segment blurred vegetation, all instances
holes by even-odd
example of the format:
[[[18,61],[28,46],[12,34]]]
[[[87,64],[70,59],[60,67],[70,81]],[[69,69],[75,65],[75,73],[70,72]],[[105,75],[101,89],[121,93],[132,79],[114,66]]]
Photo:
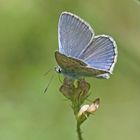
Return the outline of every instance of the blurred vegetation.
[[[78,15],[91,24],[97,34],[108,34],[114,37],[118,45],[118,49],[119,53],[118,60],[114,73],[109,80],[88,79],[93,86],[91,91],[92,93],[91,97],[101,97],[101,106],[98,112],[83,125],[83,135],[86,140],[119,140],[126,140],[139,139],[140,123],[139,119],[140,117],[140,55],[140,5],[134,0],[126,0],[122,1],[110,0],[87,0],[85,1],[79,0],[0,0],[0,140],[52,140],[59,139],[76,140],[77,138],[75,131],[75,122],[70,105],[58,91],[61,84],[58,78],[58,74],[55,74],[54,67],[56,64],[54,57],[54,51],[58,49],[57,34],[57,27],[59,15],[63,11],[69,11]],[[50,86],[46,94],[44,96],[43,92],[52,74],[55,77]],[[47,76],[42,75],[51,68],[51,72]]]

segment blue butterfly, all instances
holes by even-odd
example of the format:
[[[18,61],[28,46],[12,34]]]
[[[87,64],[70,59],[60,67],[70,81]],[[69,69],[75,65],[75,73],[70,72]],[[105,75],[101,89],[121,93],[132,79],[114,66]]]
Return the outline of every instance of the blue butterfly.
[[[58,66],[56,69],[57,72],[62,73],[66,76],[70,78],[77,79],[81,77],[90,77],[103,78],[108,79],[112,73],[116,62],[117,60],[117,46],[113,38],[107,35],[101,35],[95,36],[95,34],[91,26],[82,19],[76,15],[73,14],[69,12],[62,12],[62,13],[59,20],[58,26],[58,30],[59,50],[55,52],[55,57],[58,64]]]

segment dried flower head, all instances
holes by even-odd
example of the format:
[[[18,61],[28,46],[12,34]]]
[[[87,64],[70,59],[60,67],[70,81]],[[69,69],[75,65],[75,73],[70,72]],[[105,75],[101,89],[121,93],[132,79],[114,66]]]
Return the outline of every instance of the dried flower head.
[[[92,104],[89,105],[89,104],[84,105],[81,107],[79,112],[78,113],[78,117],[81,117],[83,115],[87,118],[88,115],[89,117],[89,114],[94,113],[99,107],[99,105],[100,99],[98,98],[94,100]]]

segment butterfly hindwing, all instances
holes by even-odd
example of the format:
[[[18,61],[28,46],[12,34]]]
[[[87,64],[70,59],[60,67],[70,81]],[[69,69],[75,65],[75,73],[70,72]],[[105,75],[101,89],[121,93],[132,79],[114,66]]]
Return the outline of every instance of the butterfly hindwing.
[[[114,67],[115,61],[116,63],[117,55],[116,44],[112,37],[105,35],[98,35],[100,36],[95,36],[95,37],[91,43],[83,52],[79,58],[85,62],[89,67],[93,67],[98,69],[100,70],[104,70],[110,73],[112,73]]]
[[[61,52],[56,51],[55,53],[55,57],[58,64],[62,69],[62,73],[65,75],[69,76],[70,77],[75,77],[75,78],[77,77],[78,78],[87,76],[94,77],[94,76],[98,78],[103,77],[100,75],[105,74],[109,74],[105,71],[96,69],[87,67],[87,64],[86,64],[80,60],[70,57],[67,57],[66,55],[59,53]]]

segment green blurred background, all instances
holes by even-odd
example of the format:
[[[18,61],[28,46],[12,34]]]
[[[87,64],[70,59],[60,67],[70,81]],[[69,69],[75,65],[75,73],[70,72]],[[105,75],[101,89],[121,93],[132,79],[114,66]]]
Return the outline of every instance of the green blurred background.
[[[101,97],[101,106],[96,115],[89,118],[82,126],[84,140],[136,140],[140,139],[140,54],[140,4],[134,0],[71,0],[0,0],[0,140],[68,140],[77,140],[77,136],[75,130],[75,119],[69,103],[59,92],[59,88],[61,84],[59,77],[54,71],[54,67],[56,64],[54,57],[54,51],[58,49],[57,34],[57,27],[59,15],[63,11],[69,11],[78,15],[91,24],[97,34],[109,34],[116,40],[118,47],[119,54],[117,63],[113,74],[109,80],[100,80],[92,78],[88,79],[92,86],[91,90],[92,94],[90,98]],[[43,92],[53,74],[54,78],[46,94],[44,96]],[[44,76],[44,74],[47,70],[51,69],[51,71],[48,75]],[[60,79],[64,79],[62,75]]]

